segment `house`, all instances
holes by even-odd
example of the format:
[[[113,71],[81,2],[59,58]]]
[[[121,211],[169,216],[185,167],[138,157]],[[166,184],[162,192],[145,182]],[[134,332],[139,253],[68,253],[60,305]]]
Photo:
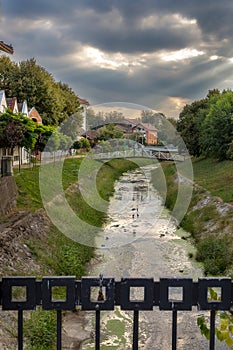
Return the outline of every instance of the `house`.
[[[145,138],[146,144],[149,145],[156,145],[158,142],[158,131],[152,124],[146,123],[140,123],[138,124],[132,128],[132,132],[142,134]]]
[[[5,92],[4,90],[0,90],[0,113],[4,113],[7,108],[7,103],[6,99]]]
[[[136,119],[125,119],[122,121],[109,123],[113,124],[115,128],[120,130],[123,131],[124,137],[126,138],[130,138],[132,134],[136,133],[140,134],[139,135],[138,143],[142,141],[141,138],[145,138],[145,141],[147,145],[156,145],[158,142],[158,131],[152,124],[146,123],[141,123]],[[102,124],[93,128],[93,129],[98,131],[100,130],[108,124]]]
[[[11,98],[6,98],[7,106],[7,108],[11,110],[13,113],[17,113],[19,112],[18,107],[17,98],[15,97]]]
[[[18,103],[18,111],[26,117],[30,118],[29,117],[29,113],[28,109],[27,102],[28,101],[24,100],[23,103]]]
[[[25,99],[22,103],[17,103],[17,99],[16,97],[10,98],[6,98],[5,92],[4,90],[0,90],[0,114],[5,113],[6,109],[10,109],[14,114],[20,113],[24,115],[26,117],[31,119],[35,122],[39,124],[42,124],[42,119],[35,107],[31,108],[30,112],[28,109],[27,102]],[[14,149],[13,160],[13,165],[24,164],[30,163],[29,162],[30,156],[29,154],[24,147],[17,147]],[[9,150],[5,149],[0,149],[0,158],[5,155],[9,155]]]
[[[42,124],[42,119],[39,113],[36,109],[35,107],[34,108],[33,106],[29,112],[29,118],[31,119],[38,124]]]
[[[79,98],[78,96],[78,100],[80,104],[80,105],[83,109],[82,113],[83,117],[82,129],[84,129],[84,131],[87,131],[87,123],[86,119],[87,107],[89,106],[89,102],[85,99]]]

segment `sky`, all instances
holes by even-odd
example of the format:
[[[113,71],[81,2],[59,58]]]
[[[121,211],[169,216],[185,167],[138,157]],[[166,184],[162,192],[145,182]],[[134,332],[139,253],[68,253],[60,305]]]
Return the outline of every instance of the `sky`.
[[[91,105],[115,102],[141,105],[154,110],[162,112],[167,116],[177,118],[184,105],[207,95],[209,88],[233,89],[233,0],[227,0],[89,0],[1,0],[0,15],[0,39],[14,47],[14,54],[9,57],[17,62],[34,57],[38,64],[46,68],[57,81],[68,83],[79,97],[87,99]]]

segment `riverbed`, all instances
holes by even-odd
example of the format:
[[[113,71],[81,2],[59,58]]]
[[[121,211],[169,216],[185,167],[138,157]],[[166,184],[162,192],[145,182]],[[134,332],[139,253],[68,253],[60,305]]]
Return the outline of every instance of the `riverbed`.
[[[200,266],[188,257],[194,253],[194,248],[188,239],[188,234],[182,230],[177,230],[175,222],[166,209],[161,198],[154,188],[150,180],[153,166],[148,166],[123,175],[115,185],[115,192],[110,201],[108,213],[108,220],[102,236],[98,238],[97,246],[102,248],[96,251],[99,263],[91,267],[89,274],[94,277],[102,274],[106,277],[114,277],[117,281],[124,277],[148,277],[158,281],[160,277],[190,277],[196,280],[203,275]],[[167,350],[171,348],[171,313],[162,311],[156,308],[152,311],[140,312],[139,349]],[[102,349],[132,349],[132,313],[123,311],[117,308],[114,312],[103,312],[101,326],[101,331],[103,336]],[[196,310],[192,312],[178,312],[178,349],[189,350],[203,350],[208,348],[208,341],[201,335],[197,325],[196,320],[200,312]],[[93,330],[93,315],[87,314],[87,327],[89,331]],[[92,340],[82,344],[82,349],[89,350],[94,348]]]

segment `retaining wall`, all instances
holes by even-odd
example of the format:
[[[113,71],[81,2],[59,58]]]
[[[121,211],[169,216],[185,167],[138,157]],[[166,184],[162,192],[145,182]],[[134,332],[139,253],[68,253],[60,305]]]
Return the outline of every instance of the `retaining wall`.
[[[14,177],[12,176],[5,176],[0,178],[0,215],[5,215],[15,208],[17,199],[17,189]]]

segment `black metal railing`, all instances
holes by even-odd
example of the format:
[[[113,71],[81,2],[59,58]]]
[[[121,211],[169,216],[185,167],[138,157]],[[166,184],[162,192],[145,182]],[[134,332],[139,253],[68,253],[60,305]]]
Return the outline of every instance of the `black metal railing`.
[[[37,306],[41,305],[43,310],[57,310],[57,350],[62,349],[62,310],[74,310],[79,307],[83,310],[95,311],[95,349],[100,350],[100,332],[101,328],[100,319],[101,310],[113,310],[117,304],[123,310],[133,310],[133,338],[132,349],[137,350],[139,337],[139,311],[143,311],[156,309],[161,310],[170,310],[172,314],[172,350],[177,350],[177,315],[179,311],[191,311],[194,305],[199,310],[210,310],[210,331],[209,350],[215,350],[215,314],[217,310],[229,310],[233,302],[233,292],[232,283],[230,278],[200,278],[196,283],[190,278],[160,278],[159,282],[151,278],[122,278],[119,282],[112,278],[104,278],[101,274],[99,278],[84,277],[79,281],[75,280],[75,277],[44,277],[39,281],[34,277],[4,277],[0,283],[1,300],[2,310],[18,310],[18,349],[23,350],[23,312],[26,310],[35,310]],[[54,298],[53,288],[59,288],[63,289],[65,297],[61,301]],[[25,290],[25,295],[23,300],[19,300],[13,296],[13,289],[16,288]],[[218,300],[210,300],[208,296],[210,288],[217,288],[219,296]],[[142,291],[141,298],[133,297],[131,291]],[[97,292],[97,297],[92,297],[93,291]],[[173,297],[173,293],[180,295],[177,299]]]

